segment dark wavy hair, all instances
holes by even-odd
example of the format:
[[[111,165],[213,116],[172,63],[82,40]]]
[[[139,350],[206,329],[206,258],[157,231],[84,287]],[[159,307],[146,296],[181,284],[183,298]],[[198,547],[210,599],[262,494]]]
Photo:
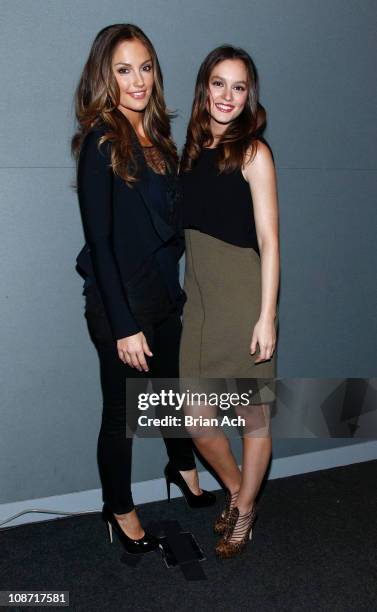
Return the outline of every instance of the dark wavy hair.
[[[138,39],[150,52],[153,64],[154,84],[151,96],[143,116],[143,124],[145,132],[151,142],[156,145],[164,156],[171,171],[176,171],[178,160],[176,147],[171,137],[170,118],[175,115],[167,110],[163,92],[163,78],[156,52],[151,42],[141,29],[131,24],[116,24],[105,27],[98,33],[93,43],[75,94],[75,105],[78,130],[72,139],[71,146],[72,153],[77,160],[83,140],[89,131],[94,127],[105,123],[109,130],[99,140],[99,145],[111,139],[111,160],[113,171],[131,184],[137,180],[137,161],[133,148],[133,131],[128,119],[119,111],[120,91],[112,67],[112,58],[116,47],[120,42]]]
[[[214,140],[210,128],[210,114],[207,107],[210,75],[217,64],[225,60],[232,60],[239,59],[244,63],[247,74],[248,97],[243,111],[228,126],[218,143],[219,153],[219,172],[230,172],[243,166],[248,154],[253,158],[257,148],[257,140],[266,125],[266,113],[263,107],[258,101],[259,91],[257,71],[253,61],[248,53],[243,49],[227,45],[222,45],[210,52],[200,66],[196,82],[193,104],[180,166],[181,171],[190,171],[204,146],[211,146]]]

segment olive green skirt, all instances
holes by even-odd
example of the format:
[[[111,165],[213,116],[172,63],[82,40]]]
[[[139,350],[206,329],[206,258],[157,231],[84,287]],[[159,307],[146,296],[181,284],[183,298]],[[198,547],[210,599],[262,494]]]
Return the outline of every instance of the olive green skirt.
[[[189,229],[185,231],[186,247],[186,262],[184,286],[187,298],[183,313],[183,330],[180,348],[180,377],[193,379],[236,378],[239,387],[252,387],[251,405],[275,401],[276,350],[270,360],[255,364],[254,362],[259,353],[259,347],[254,355],[249,354],[253,329],[260,315],[261,303],[261,266],[260,257],[254,249],[235,246],[196,230]],[[205,382],[201,381],[200,387],[204,390]],[[275,328],[279,318],[275,318]]]

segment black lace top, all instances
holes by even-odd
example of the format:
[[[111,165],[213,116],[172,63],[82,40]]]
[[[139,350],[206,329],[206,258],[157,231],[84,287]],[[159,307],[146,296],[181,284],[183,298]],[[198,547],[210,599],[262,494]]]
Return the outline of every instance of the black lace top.
[[[152,146],[143,147],[144,155],[147,163],[149,176],[148,192],[150,201],[162,218],[170,225],[174,224],[174,211],[170,204],[167,193],[171,185],[171,178],[166,174],[166,164],[156,147]],[[179,282],[179,268],[177,258],[177,248],[174,240],[167,243],[157,250],[155,255],[167,284],[168,289],[173,300],[181,296],[182,291]]]

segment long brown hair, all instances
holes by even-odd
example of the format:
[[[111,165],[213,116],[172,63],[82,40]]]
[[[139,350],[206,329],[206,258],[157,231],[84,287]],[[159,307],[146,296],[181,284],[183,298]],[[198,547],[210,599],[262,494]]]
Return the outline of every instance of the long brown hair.
[[[266,122],[266,112],[258,100],[258,80],[257,71],[253,61],[248,53],[243,49],[227,45],[222,45],[209,53],[200,66],[197,77],[191,115],[187,131],[186,142],[182,153],[181,170],[188,171],[192,168],[203,147],[212,145],[214,140],[210,128],[210,115],[207,107],[208,99],[208,90],[210,75],[217,64],[225,60],[240,59],[244,63],[247,73],[248,98],[244,108],[240,115],[230,123],[219,141],[219,172],[230,172],[240,167],[244,164],[247,153],[250,152],[250,159],[254,157],[257,147],[257,140]]]
[[[157,146],[165,158],[170,171],[175,171],[177,166],[177,154],[176,147],[171,137],[170,120],[173,115],[166,108],[163,91],[163,78],[156,52],[151,42],[141,29],[131,24],[116,24],[105,27],[98,33],[93,43],[76,91],[75,98],[76,116],[79,129],[72,139],[71,147],[73,156],[78,159],[82,142],[89,130],[104,123],[109,129],[99,140],[99,145],[111,139],[111,162],[113,171],[130,184],[136,181],[138,165],[133,145],[135,135],[128,119],[119,111],[120,93],[118,84],[112,70],[112,58],[116,47],[120,42],[137,39],[149,50],[152,59],[154,79],[154,84],[151,96],[143,116],[143,126],[146,134],[150,141]]]

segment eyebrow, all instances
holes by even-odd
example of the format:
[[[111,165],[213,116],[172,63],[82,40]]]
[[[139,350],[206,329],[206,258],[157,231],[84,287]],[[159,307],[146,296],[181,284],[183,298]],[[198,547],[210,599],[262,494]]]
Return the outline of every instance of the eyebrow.
[[[120,65],[127,66],[131,67],[133,65],[125,62],[116,62],[118,63],[114,64],[115,66]],[[141,66],[147,63],[152,61],[152,58],[148,58],[150,59],[144,61],[141,65]]]
[[[210,78],[212,79],[216,78],[222,80],[227,80],[222,77],[217,75],[214,75]],[[233,84],[242,84],[247,85],[247,82],[243,80],[239,81],[238,81]]]

